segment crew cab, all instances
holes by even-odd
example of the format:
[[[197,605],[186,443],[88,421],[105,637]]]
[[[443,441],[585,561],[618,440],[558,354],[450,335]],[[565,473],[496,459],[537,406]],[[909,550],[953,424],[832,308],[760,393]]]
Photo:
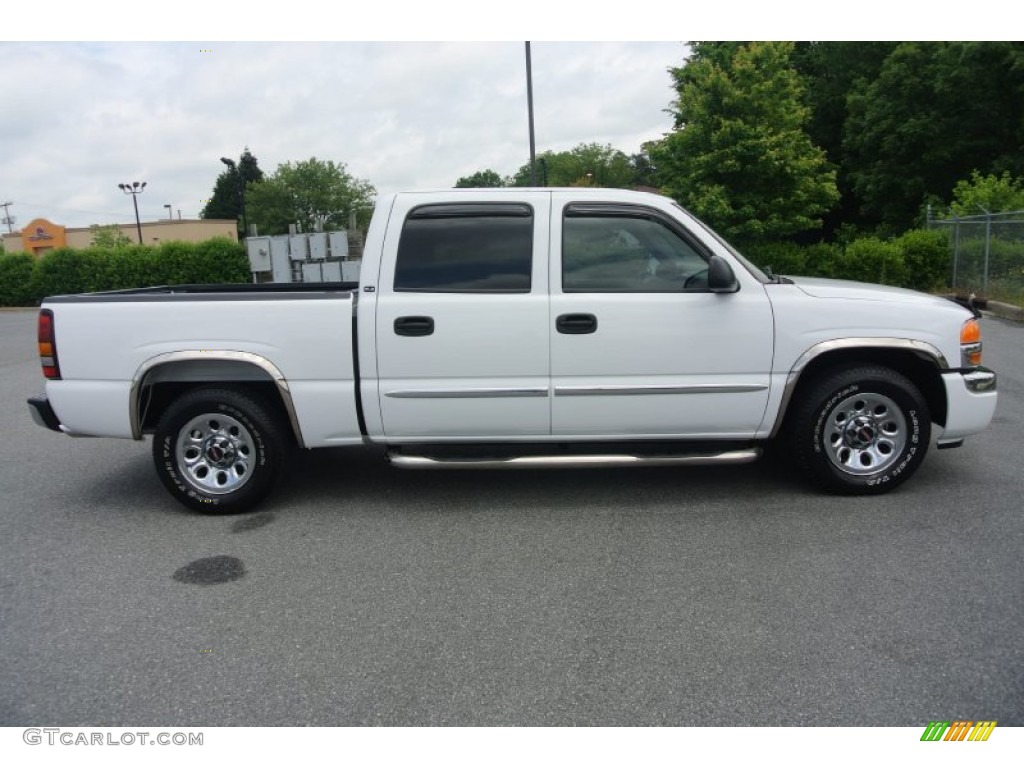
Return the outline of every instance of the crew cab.
[[[410,468],[588,467],[740,463],[755,460],[769,441],[778,441],[805,477],[831,492],[869,494],[891,490],[914,473],[931,445],[953,447],[988,426],[996,406],[996,374],[982,366],[981,330],[975,313],[953,301],[892,287],[764,274],[693,215],[666,197],[624,190],[513,188],[398,193],[380,197],[368,230],[359,283],[173,286],[47,298],[39,314],[39,346],[46,392],[28,400],[36,422],[67,435],[141,439],[150,434],[156,471],[171,494],[194,510],[217,513],[242,511],[265,498],[301,448],[383,445],[392,464]]]

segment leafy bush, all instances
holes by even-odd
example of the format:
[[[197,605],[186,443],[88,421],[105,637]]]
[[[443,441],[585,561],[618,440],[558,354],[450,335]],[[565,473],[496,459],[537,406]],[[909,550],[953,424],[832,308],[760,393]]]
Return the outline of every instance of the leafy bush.
[[[830,243],[818,243],[806,247],[806,276],[819,277],[830,277],[834,274],[836,262],[841,258],[843,251],[841,245]]]
[[[46,296],[183,283],[227,283],[248,282],[250,278],[249,265],[242,245],[226,238],[217,238],[199,243],[167,242],[155,247],[137,245],[127,246],[93,247],[81,249],[61,248],[46,253],[37,259],[26,253],[8,254],[0,258],[0,306],[20,306],[37,303]]]
[[[807,275],[808,252],[806,248],[792,242],[772,242],[746,248],[743,254],[764,271],[770,268],[774,274],[785,275]]]
[[[974,216],[986,210],[995,212],[1024,210],[1024,179],[1012,177],[1007,170],[1000,177],[993,174],[984,176],[975,169],[969,179],[960,179],[954,187],[951,213],[960,216]]]
[[[934,291],[947,284],[951,265],[951,254],[948,233],[935,230],[911,230],[898,237],[895,243],[901,252],[906,269],[906,286],[923,291]]]
[[[747,249],[744,253],[750,260],[763,269],[770,267],[773,273],[779,275],[822,277],[832,277],[835,263],[843,253],[841,247],[835,244],[821,243],[805,246],[790,242],[774,242],[761,244]]]
[[[0,254],[0,306],[24,306],[34,304],[39,299],[32,291],[32,276],[34,261],[33,257],[29,254],[21,252]]]
[[[836,278],[900,286],[905,284],[907,272],[900,248],[896,244],[871,237],[856,240],[849,244],[835,263],[832,276]]]

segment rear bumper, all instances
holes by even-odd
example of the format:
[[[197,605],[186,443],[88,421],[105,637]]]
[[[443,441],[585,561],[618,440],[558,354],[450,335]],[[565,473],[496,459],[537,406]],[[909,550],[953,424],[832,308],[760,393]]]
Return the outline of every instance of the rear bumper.
[[[997,400],[996,374],[988,369],[981,367],[967,371],[950,371],[942,375],[948,405],[946,424],[940,438],[940,442],[950,442],[982,431],[989,426],[994,414]]]
[[[40,426],[56,432],[63,432],[58,418],[49,402],[48,397],[44,394],[39,394],[27,399],[30,413],[34,422]]]

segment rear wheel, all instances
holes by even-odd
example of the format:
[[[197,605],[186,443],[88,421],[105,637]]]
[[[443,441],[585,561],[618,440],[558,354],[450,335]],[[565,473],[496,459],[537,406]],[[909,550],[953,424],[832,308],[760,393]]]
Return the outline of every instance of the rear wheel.
[[[157,426],[153,441],[153,455],[157,473],[164,485],[178,501],[199,512],[210,514],[226,514],[244,511],[259,502],[269,494],[282,471],[287,446],[284,429],[274,410],[257,398],[228,389],[202,388],[186,393],[168,407]]]
[[[885,492],[905,481],[921,465],[930,441],[930,412],[920,390],[906,377],[894,370],[880,366],[862,366],[835,370],[822,376],[804,391],[795,407],[790,432],[791,447],[799,470],[827,489],[845,494],[872,494]]]

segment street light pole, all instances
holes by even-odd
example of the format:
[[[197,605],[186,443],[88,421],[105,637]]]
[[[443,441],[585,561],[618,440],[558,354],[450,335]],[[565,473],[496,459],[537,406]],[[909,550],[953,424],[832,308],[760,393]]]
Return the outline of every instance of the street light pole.
[[[137,202],[137,197],[145,188],[148,182],[143,182],[133,181],[135,182],[118,184],[118,188],[126,194],[132,194],[136,221],[139,244],[143,244],[141,225]]]

